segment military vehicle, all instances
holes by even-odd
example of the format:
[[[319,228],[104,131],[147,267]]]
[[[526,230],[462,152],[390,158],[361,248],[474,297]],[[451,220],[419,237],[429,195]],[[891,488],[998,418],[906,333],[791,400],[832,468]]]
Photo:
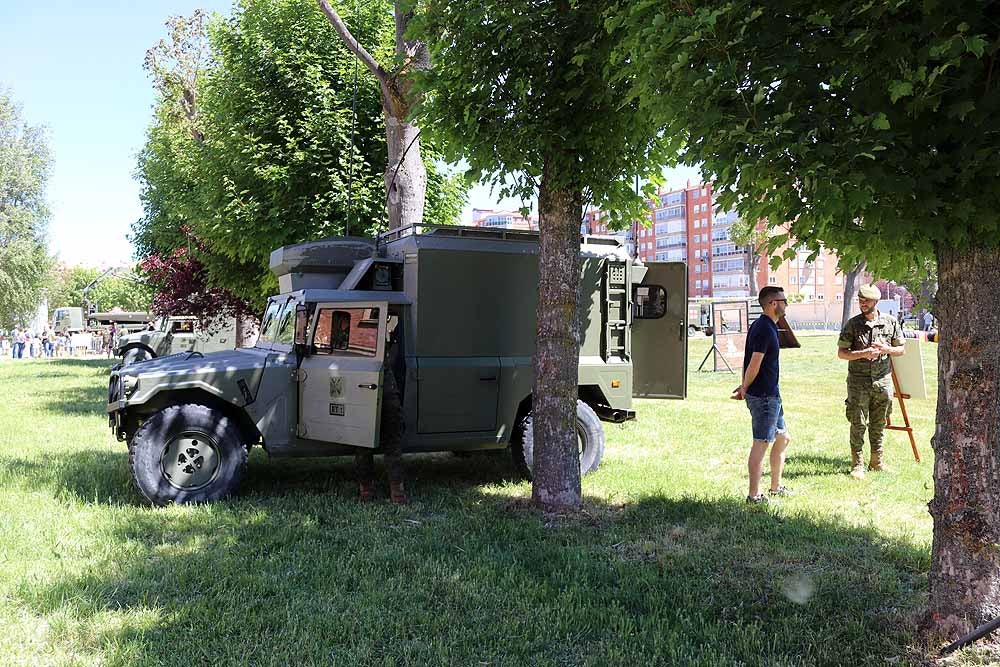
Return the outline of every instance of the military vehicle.
[[[206,353],[234,349],[236,339],[236,321],[234,317],[217,327],[202,328],[195,316],[171,316],[159,319],[150,330],[139,331],[120,337],[115,355],[121,357],[123,365],[127,366],[144,360],[186,352]]]
[[[348,456],[363,448],[377,450],[383,373],[394,373],[405,413],[404,452],[472,451],[510,448],[518,468],[530,475],[533,448],[532,397],[539,240],[536,232],[425,225],[401,229],[375,239],[344,237],[280,248],[272,253],[269,265],[278,278],[280,294],[269,298],[256,346],[207,354],[179,354],[112,369],[107,408],[113,433],[128,444],[131,474],[140,492],[154,504],[212,501],[237,489],[250,447],[259,444],[272,457]],[[634,418],[632,396],[682,398],[686,395],[686,266],[679,262],[642,264],[630,258],[620,238],[587,236],[581,239],[580,339],[577,429],[582,473],[597,469],[604,452],[603,421],[620,422]]]
[[[60,307],[55,309],[51,330],[57,334],[69,335],[81,332],[85,330],[85,323],[83,313],[83,309],[79,307]]]

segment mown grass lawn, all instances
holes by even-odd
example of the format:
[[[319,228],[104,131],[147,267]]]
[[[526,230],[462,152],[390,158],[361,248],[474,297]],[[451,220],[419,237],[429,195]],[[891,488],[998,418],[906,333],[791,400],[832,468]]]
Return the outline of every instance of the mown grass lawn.
[[[887,448],[893,471],[856,482],[846,475],[849,453],[843,412],[845,364],[835,359],[833,336],[803,337],[804,348],[782,354],[783,391],[792,438],[785,480],[799,495],[762,511],[744,506],[749,419],[744,405],[728,399],[734,376],[694,372],[710,342],[692,338],[688,401],[639,401],[637,422],[607,426],[608,448],[603,466],[584,481],[587,509],[572,516],[545,517],[529,508],[530,485],[516,481],[504,455],[408,457],[412,505],[358,505],[348,461],[272,461],[255,450],[242,494],[229,501],[208,506],[153,509],[143,504],[128,480],[125,447],[111,438],[103,412],[108,361],[0,362],[0,665],[876,665],[913,663],[921,651],[912,630],[925,598],[932,526],[925,505],[932,495],[934,345],[923,351],[933,399],[909,403],[924,463],[914,463],[905,434],[890,431]],[[967,651],[952,664],[986,664],[988,656]]]

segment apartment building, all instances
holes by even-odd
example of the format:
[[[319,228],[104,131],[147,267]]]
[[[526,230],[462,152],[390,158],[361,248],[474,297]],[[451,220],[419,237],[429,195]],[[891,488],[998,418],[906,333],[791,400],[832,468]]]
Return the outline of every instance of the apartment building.
[[[473,208],[471,225],[476,226],[527,231],[538,231],[537,218],[523,216],[519,210],[505,210],[477,209]]]
[[[769,257],[761,258],[756,269],[756,281],[750,281],[751,255],[749,249],[734,242],[731,237],[731,226],[740,219],[735,212],[717,211],[711,183],[688,184],[683,188],[661,191],[649,204],[649,218],[621,231],[609,231],[602,212],[595,210],[586,212],[581,227],[582,234],[616,234],[625,238],[633,255],[645,261],[684,261],[688,266],[688,298],[739,298],[753,296],[754,289],[769,284],[782,286],[795,302],[842,302],[844,275],[837,270],[837,256],[823,249],[813,261],[809,261],[810,252],[803,249],[797,251],[794,259],[784,261],[775,271],[770,268]]]

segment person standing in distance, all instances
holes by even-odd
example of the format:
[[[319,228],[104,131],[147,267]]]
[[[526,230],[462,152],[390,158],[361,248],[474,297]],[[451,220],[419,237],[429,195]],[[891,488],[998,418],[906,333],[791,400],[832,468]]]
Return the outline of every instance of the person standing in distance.
[[[780,349],[777,324],[786,311],[788,303],[782,287],[767,286],[759,291],[758,300],[762,308],[762,315],[750,326],[746,339],[743,364],[743,380],[730,397],[736,400],[745,400],[751,415],[753,441],[748,459],[749,491],[746,502],[750,504],[766,503],[769,499],[759,489],[764,456],[770,446],[770,496],[786,496],[790,491],[781,484],[786,450],[789,440],[779,388],[779,355]]]
[[[846,416],[850,424],[850,443],[852,460],[850,476],[861,480],[865,475],[863,456],[864,435],[867,427],[871,452],[869,470],[884,471],[883,456],[884,431],[892,404],[891,356],[902,356],[905,350],[902,334],[896,319],[878,312],[877,305],[882,293],[875,285],[864,285],[858,291],[858,301],[861,312],[847,321],[838,339],[838,358],[848,361]]]

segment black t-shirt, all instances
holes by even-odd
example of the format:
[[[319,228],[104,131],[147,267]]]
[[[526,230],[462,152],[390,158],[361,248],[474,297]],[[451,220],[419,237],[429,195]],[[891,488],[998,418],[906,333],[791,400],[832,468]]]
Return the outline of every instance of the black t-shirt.
[[[766,316],[761,316],[750,326],[746,340],[743,367],[744,375],[754,352],[760,352],[764,354],[760,369],[754,381],[746,390],[746,394],[758,397],[778,396],[779,392],[778,388],[779,368],[779,343],[777,326],[773,320]]]

